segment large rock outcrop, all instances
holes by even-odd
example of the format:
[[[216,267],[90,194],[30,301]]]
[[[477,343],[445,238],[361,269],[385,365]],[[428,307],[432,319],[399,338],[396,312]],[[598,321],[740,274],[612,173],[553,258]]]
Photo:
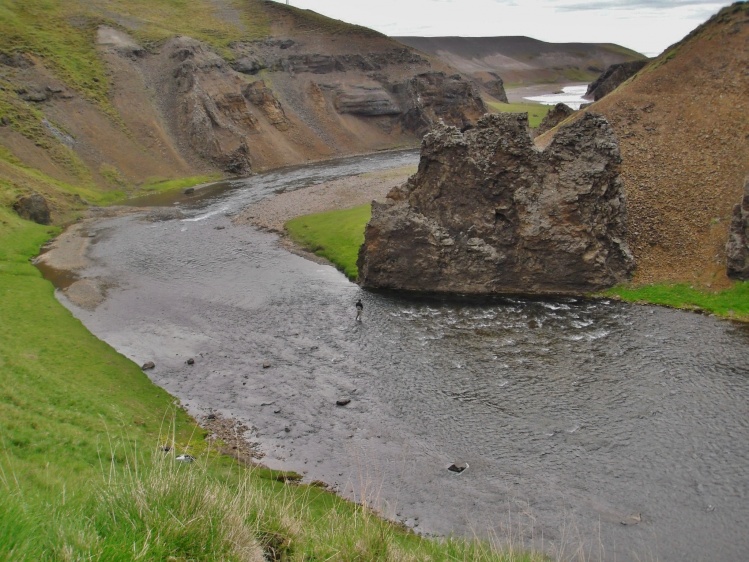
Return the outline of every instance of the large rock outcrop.
[[[726,248],[727,260],[727,272],[728,276],[736,279],[749,280],[749,176],[744,181],[744,195],[741,203],[735,205]]]
[[[360,281],[364,287],[426,292],[470,294],[577,294],[606,287],[627,279],[634,265],[625,241],[626,207],[620,172],[619,145],[606,119],[589,114],[575,124],[561,129],[545,152],[537,151],[530,138],[525,114],[500,114],[481,117],[476,127],[463,133],[455,127],[441,126],[423,138],[418,172],[403,186],[390,192],[386,203],[374,203],[358,261]]]
[[[574,110],[564,103],[557,103],[547,114],[542,120],[536,132],[537,136],[555,127],[561,123],[574,113]]]
[[[651,61],[647,60],[638,60],[614,64],[610,66],[594,81],[588,86],[585,97],[592,100],[597,101],[613,91],[620,85],[633,76]]]

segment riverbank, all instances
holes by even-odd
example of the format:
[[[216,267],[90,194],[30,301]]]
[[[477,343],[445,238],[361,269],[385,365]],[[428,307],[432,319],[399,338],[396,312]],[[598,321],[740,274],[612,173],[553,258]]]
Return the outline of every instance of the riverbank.
[[[260,455],[242,439],[251,428],[218,414],[207,414],[199,427],[174,396],[152,382],[136,364],[95,336],[56,299],[51,285],[29,261],[54,230],[9,216],[0,226],[0,294],[4,295],[0,316],[0,436],[0,493],[0,558],[35,560],[85,559],[132,560],[133,551],[148,559],[260,560],[275,559],[501,560],[532,561],[546,557],[503,551],[488,544],[458,540],[431,541],[377,517],[368,506],[347,502],[319,487],[288,485],[289,475],[231,461],[217,451],[221,449],[245,462]],[[94,227],[101,216],[69,229],[53,242],[57,249],[45,255],[50,264],[86,275],[92,247],[103,241]],[[124,218],[131,211],[110,209],[108,219]]]

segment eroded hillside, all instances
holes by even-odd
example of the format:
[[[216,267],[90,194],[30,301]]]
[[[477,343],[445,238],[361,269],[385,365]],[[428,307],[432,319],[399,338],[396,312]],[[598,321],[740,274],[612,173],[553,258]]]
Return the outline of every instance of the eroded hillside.
[[[585,111],[602,114],[610,121],[619,139],[622,158],[622,171],[628,203],[628,242],[636,261],[635,282],[681,281],[719,288],[727,285],[725,250],[733,207],[741,201],[745,176],[749,169],[749,4],[737,3],[724,9],[680,42],[669,49],[621,87]],[[547,133],[539,142],[549,142],[551,135]]]
[[[5,206],[18,196],[36,189],[51,201],[53,219],[58,221],[68,208],[80,204],[80,197],[100,201],[100,189],[126,191],[170,178],[238,174],[336,156],[415,145],[436,119],[462,126],[476,120],[485,110],[475,87],[442,62],[415,51],[375,32],[274,2],[259,0],[201,0],[184,5],[167,2],[65,0],[52,5],[33,0],[1,6],[0,51],[0,172]]]

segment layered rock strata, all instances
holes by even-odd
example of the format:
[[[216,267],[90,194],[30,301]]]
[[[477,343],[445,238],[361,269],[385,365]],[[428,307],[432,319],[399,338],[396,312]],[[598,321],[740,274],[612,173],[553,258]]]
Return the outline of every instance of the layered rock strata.
[[[589,114],[573,125],[561,128],[547,150],[538,151],[530,139],[526,114],[498,114],[481,117],[476,127],[463,132],[452,126],[440,126],[423,138],[419,171],[402,186],[391,191],[385,203],[374,202],[358,261],[360,283],[365,287],[424,292],[484,295],[505,294],[547,295],[552,294],[578,294],[606,287],[627,279],[635,265],[625,241],[626,207],[621,177],[618,142],[605,118]]]

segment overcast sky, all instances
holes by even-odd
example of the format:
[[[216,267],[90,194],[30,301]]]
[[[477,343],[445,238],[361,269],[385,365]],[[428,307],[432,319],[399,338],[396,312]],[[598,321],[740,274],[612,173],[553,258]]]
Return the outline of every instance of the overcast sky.
[[[391,36],[504,36],[523,35],[550,42],[607,42],[619,44],[650,56],[658,54],[677,41],[732,1],[690,0],[396,0],[288,0],[289,5],[309,9],[333,18],[365,26]]]

